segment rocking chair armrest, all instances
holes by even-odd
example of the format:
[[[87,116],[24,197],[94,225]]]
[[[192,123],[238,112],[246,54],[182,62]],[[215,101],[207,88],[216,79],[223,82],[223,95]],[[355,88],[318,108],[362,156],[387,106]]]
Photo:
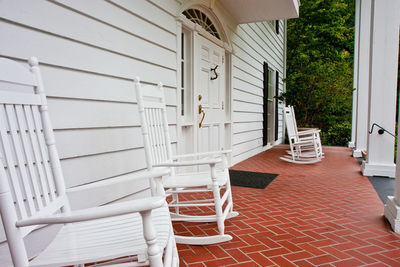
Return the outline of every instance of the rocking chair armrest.
[[[202,152],[198,153],[185,154],[173,156],[173,159],[185,158],[188,157],[203,156],[216,155],[227,154],[232,153],[232,150],[221,150],[219,151]]]
[[[56,214],[48,216],[39,217],[20,220],[16,222],[16,227],[21,227],[33,225],[48,224],[60,224],[78,222],[91,220],[122,215],[138,212],[149,211],[153,209],[158,208],[164,205],[165,201],[165,197],[158,196],[156,197],[152,197],[141,199],[134,200],[113,204],[103,206],[84,209],[73,211],[66,213]]]
[[[307,130],[298,132],[298,134],[299,136],[304,135],[308,135],[316,133],[318,133],[321,131],[318,129],[314,129],[312,130]]]
[[[318,128],[314,128],[304,127],[299,127],[298,130],[301,131],[316,130],[320,130]]]
[[[214,165],[223,161],[219,158],[206,158],[208,159],[195,160],[191,161],[173,162],[162,163],[153,165],[153,167],[182,167],[186,166],[203,165]]]

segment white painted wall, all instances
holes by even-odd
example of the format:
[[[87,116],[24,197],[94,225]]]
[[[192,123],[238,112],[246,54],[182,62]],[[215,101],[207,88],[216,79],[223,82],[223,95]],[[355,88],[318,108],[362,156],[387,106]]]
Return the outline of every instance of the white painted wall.
[[[145,168],[136,99],[132,79],[138,75],[144,83],[162,82],[167,86],[169,118],[171,124],[172,140],[176,143],[176,58],[175,16],[146,0],[134,1],[21,1],[7,0],[0,3],[0,31],[1,35],[0,55],[24,62],[31,55],[38,57],[42,69],[45,88],[47,92],[50,112],[55,130],[67,186],[71,187],[131,174]],[[137,181],[134,187],[127,186],[104,193],[102,197],[92,201],[92,195],[77,195],[73,205],[86,206],[89,201],[92,205],[102,204],[147,188],[147,181]]]
[[[169,117],[173,142],[176,143],[176,114],[177,108],[176,85],[176,15],[181,7],[180,3],[174,0],[162,1],[139,0],[133,1],[84,1],[74,0],[38,1],[6,0],[0,3],[0,37],[0,56],[11,58],[23,62],[32,55],[39,58],[49,102],[49,106],[68,187],[110,179],[123,175],[127,175],[144,168],[143,153],[134,88],[131,80],[138,75],[144,83],[163,82],[167,88]],[[266,22],[237,25],[233,24],[228,13],[219,18],[228,30],[227,34],[233,49],[232,61],[233,135],[233,163],[241,161],[262,151],[263,91],[263,62],[267,61],[270,68],[279,71],[282,79],[284,71],[284,22],[280,21],[280,34],[275,34],[275,28]],[[131,189],[124,188],[109,193],[94,204],[100,204],[132,193]],[[282,105],[279,109],[279,136],[282,137]],[[137,189],[142,190],[148,184],[144,182]],[[280,92],[284,89],[280,78]],[[78,200],[84,202],[84,196]]]
[[[263,114],[263,65],[264,61],[268,62],[269,68],[279,72],[279,92],[283,92],[283,84],[282,80],[284,72],[284,35],[285,31],[284,22],[280,20],[280,27],[279,36],[275,31],[275,27],[266,22],[244,24],[234,27],[229,28],[233,50],[233,86],[232,96],[233,98],[233,163],[239,162],[263,151],[262,142]],[[278,137],[278,143],[280,143],[283,137],[283,103],[278,108],[278,118],[279,122]]]
[[[176,16],[181,8],[181,3],[175,0],[142,0],[128,1],[118,0],[100,1],[56,0],[46,1],[2,0],[0,4],[0,56],[17,60],[24,64],[29,56],[36,56],[40,62],[52,120],[67,187],[72,188],[79,185],[102,181],[106,185],[108,180],[132,176],[135,172],[145,168],[136,99],[132,79],[138,75],[144,83],[163,83],[167,89],[167,99],[170,128],[175,149],[178,141],[176,136],[177,128],[177,66],[176,62],[177,38]],[[226,26],[233,50],[232,60],[233,158],[234,164],[262,151],[263,93],[263,62],[267,61],[270,68],[280,71],[280,92],[284,87],[282,81],[284,70],[284,22],[280,21],[280,34],[276,35],[274,27],[266,22],[240,25],[233,24],[229,14],[225,14],[219,19]],[[72,197],[72,207],[83,207],[99,205],[130,196],[136,192],[143,192],[148,186],[148,181],[142,180],[114,188],[100,187],[85,194],[75,193]],[[283,106],[279,106],[279,137],[283,135],[282,112]]]

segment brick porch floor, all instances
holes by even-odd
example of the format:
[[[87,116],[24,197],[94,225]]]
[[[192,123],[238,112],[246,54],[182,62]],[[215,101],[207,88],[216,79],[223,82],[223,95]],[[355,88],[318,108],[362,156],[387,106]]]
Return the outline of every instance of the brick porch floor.
[[[233,194],[235,209],[241,215],[226,222],[226,231],[234,237],[232,241],[216,245],[198,246],[178,245],[181,266],[400,266],[400,235],[393,233],[383,217],[383,205],[367,178],[360,175],[360,166],[347,148],[324,147],[325,158],[322,162],[312,165],[297,165],[284,162],[278,158],[285,153],[286,146],[278,146],[238,164],[231,169],[276,173],[280,175],[264,190],[239,187],[233,187]],[[206,224],[174,223],[175,230],[183,232],[194,232],[198,233],[214,231],[216,224]]]

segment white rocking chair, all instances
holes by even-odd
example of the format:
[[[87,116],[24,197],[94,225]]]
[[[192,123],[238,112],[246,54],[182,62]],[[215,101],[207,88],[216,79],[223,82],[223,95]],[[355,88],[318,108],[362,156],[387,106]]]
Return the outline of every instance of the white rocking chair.
[[[320,130],[316,128],[298,128],[297,123],[297,122],[293,106],[288,105],[291,111],[292,118],[296,135],[300,135],[302,140],[310,140],[314,138],[317,147],[318,157],[323,158],[324,158],[324,154],[322,151],[322,145],[320,137]],[[315,156],[313,151],[311,151],[311,153],[304,152],[303,151],[302,156],[307,157],[313,157]]]
[[[210,236],[181,236],[175,235],[176,241],[178,243],[197,245],[213,244],[231,240],[233,237],[224,233],[225,226],[224,224],[225,220],[236,216],[239,214],[233,211],[233,205],[229,174],[228,169],[226,155],[229,151],[207,152],[203,153],[172,156],[172,151],[168,126],[164,90],[162,84],[155,86],[141,86],[139,78],[136,78],[136,92],[138,103],[147,162],[149,171],[154,167],[167,167],[171,169],[171,174],[163,179],[163,184],[166,189],[166,193],[173,196],[173,200],[169,202],[169,207],[173,208],[175,212],[171,212],[172,221],[204,222],[217,222],[219,234]],[[181,213],[179,207],[199,207],[211,206],[215,208],[215,214],[211,215],[186,215]],[[200,192],[212,192],[214,199],[201,199],[189,201],[181,201],[178,194],[185,194],[198,193]],[[205,172],[177,173],[176,168],[186,166],[199,166],[201,165],[208,165],[209,169]],[[196,160],[186,161],[180,161],[186,158],[196,158]],[[222,164],[222,170],[217,170],[216,164]],[[221,189],[225,190],[221,197]],[[205,157],[207,158],[197,159],[200,157]]]
[[[48,112],[48,107],[37,59],[33,58],[29,60],[30,70],[11,60],[0,58],[0,211],[13,265],[18,267],[35,266],[54,266],[77,265],[82,266],[86,263],[99,263],[98,266],[113,264],[120,266],[178,266],[179,262],[168,208],[164,196],[157,196],[98,207],[74,211],[70,210],[68,198]],[[23,238],[43,225],[61,224],[61,228],[49,245],[37,255],[28,255]],[[158,170],[142,174],[143,178],[158,178],[161,187],[161,176],[166,175],[166,171]],[[24,90],[14,90],[16,86]]]
[[[281,157],[282,160],[298,164],[312,164],[321,161],[322,153],[319,136],[319,130],[312,130],[308,131],[298,132],[296,128],[296,123],[293,117],[292,109],[290,106],[284,108],[284,114],[286,126],[289,142],[290,147],[290,151],[288,151],[288,155]]]

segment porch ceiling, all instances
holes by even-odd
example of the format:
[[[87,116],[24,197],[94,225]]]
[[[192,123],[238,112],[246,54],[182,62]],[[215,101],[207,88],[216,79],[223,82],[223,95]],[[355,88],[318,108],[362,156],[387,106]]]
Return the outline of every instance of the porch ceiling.
[[[299,10],[300,0],[220,0],[221,3],[226,10],[232,14],[239,24],[244,23],[258,22],[271,20],[293,18],[297,18],[299,15]]]

